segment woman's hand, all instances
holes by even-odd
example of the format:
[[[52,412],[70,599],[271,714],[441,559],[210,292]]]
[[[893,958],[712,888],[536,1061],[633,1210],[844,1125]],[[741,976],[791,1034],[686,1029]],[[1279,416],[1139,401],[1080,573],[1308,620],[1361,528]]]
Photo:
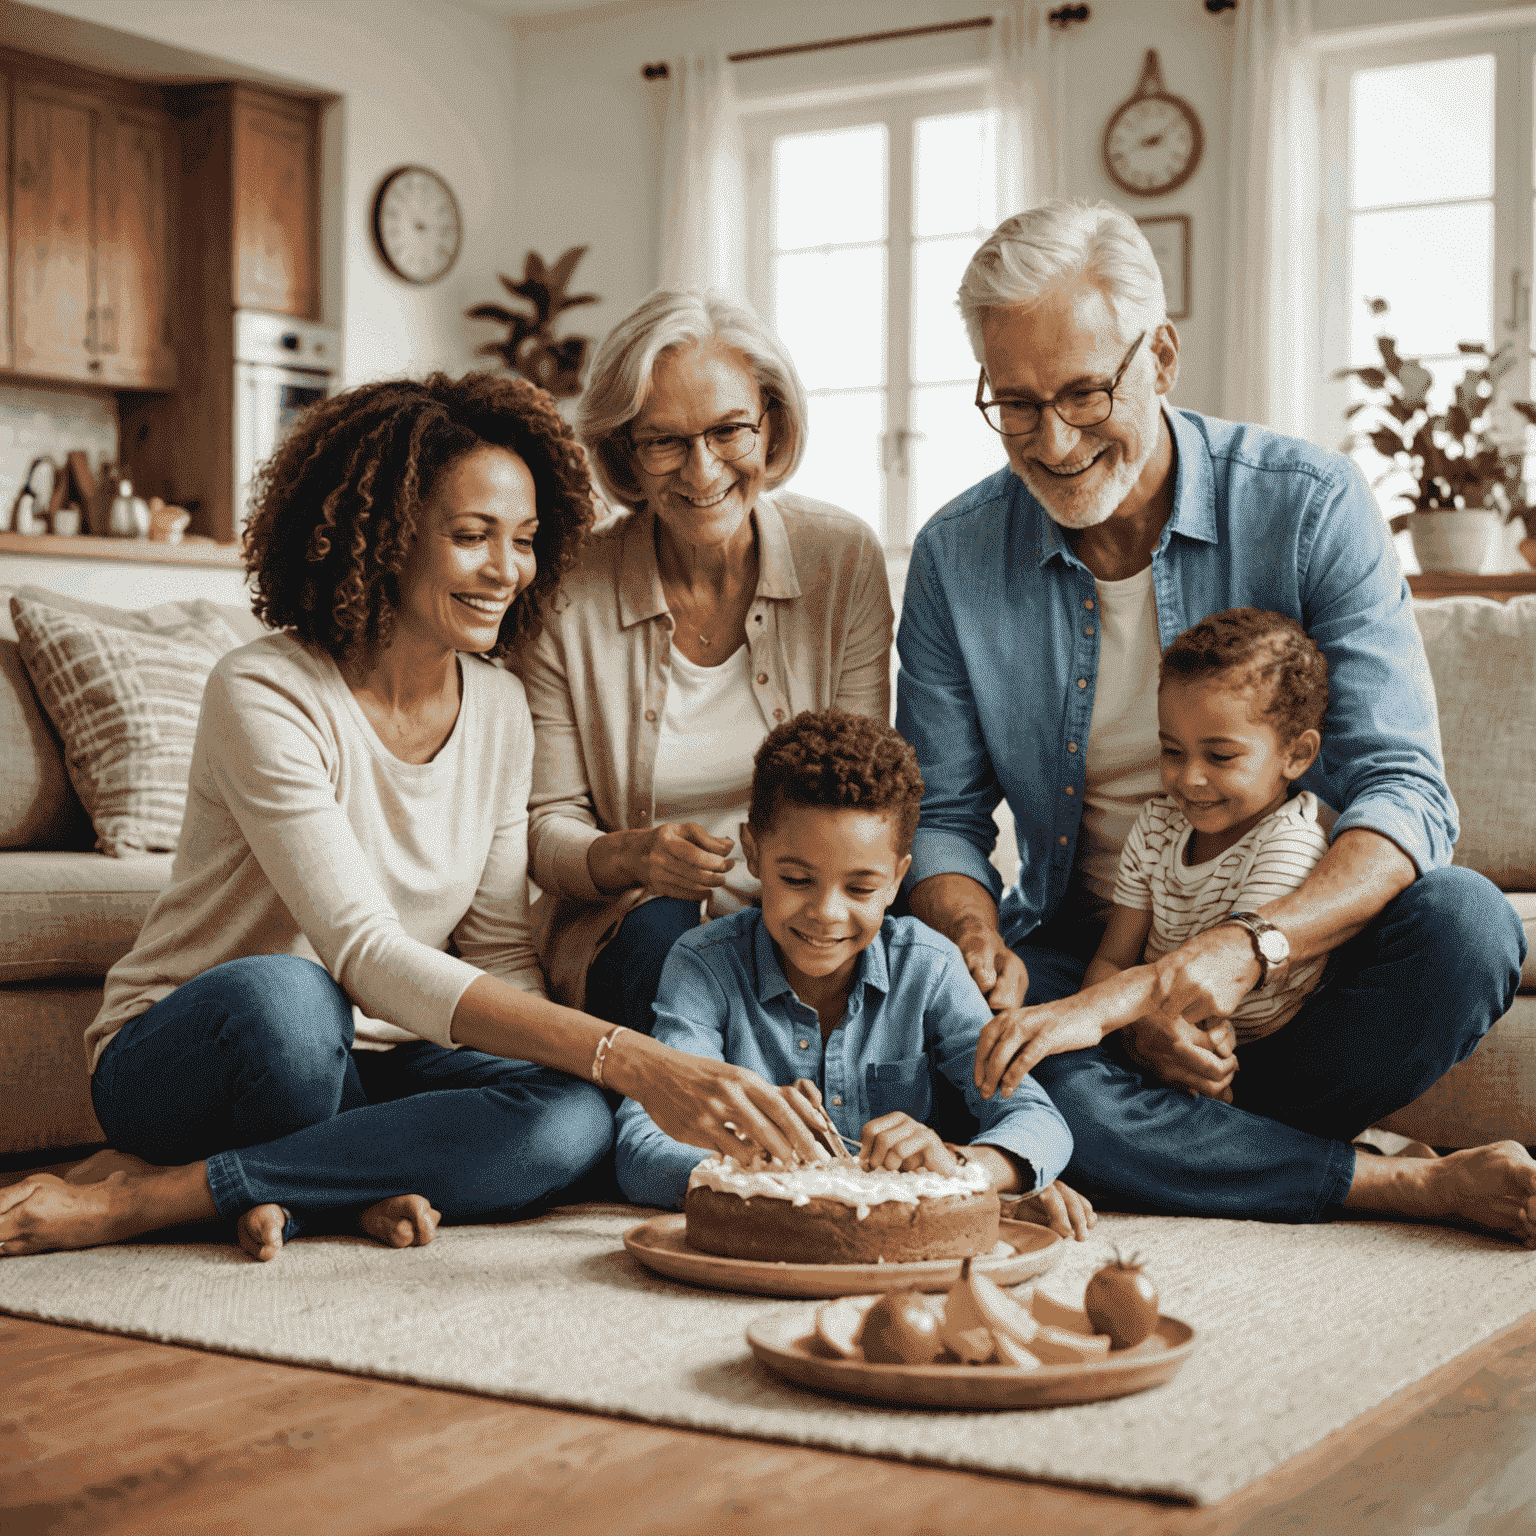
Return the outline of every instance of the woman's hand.
[[[677,1050],[629,1030],[617,1034],[604,1062],[605,1085],[639,1102],[663,1132],[678,1141],[746,1161],[760,1153],[790,1166],[827,1161],[828,1155],[813,1137],[791,1090],[777,1088],[749,1069]]]
[[[904,1112],[896,1111],[867,1122],[861,1132],[860,1164],[867,1169],[884,1169],[892,1171],[912,1171],[923,1169],[946,1175],[953,1175],[959,1166],[956,1158],[935,1131]]]
[[[1097,1217],[1089,1200],[1058,1179],[1039,1191],[1009,1206],[1006,1213],[1009,1219],[1029,1221],[1046,1226],[1063,1237],[1085,1240],[1088,1230],[1096,1224]]]
[[[648,894],[693,901],[702,900],[723,884],[736,861],[729,856],[736,845],[729,839],[712,837],[697,823],[688,822],[610,833],[596,839],[587,850],[588,871],[596,887],[611,894],[641,886]]]

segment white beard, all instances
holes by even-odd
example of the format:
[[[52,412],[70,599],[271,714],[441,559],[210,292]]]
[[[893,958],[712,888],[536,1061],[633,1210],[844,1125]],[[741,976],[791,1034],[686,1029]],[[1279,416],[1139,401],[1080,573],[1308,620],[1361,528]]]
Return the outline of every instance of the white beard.
[[[1101,479],[1097,489],[1091,492],[1076,490],[1075,480],[1057,478],[1044,471],[1029,471],[1018,468],[1014,471],[1055,522],[1064,528],[1076,531],[1094,527],[1107,520],[1132,491],[1151,456],[1150,446],[1137,462],[1131,464],[1122,455],[1116,467]],[[1155,446],[1155,434],[1148,434],[1151,443]]]

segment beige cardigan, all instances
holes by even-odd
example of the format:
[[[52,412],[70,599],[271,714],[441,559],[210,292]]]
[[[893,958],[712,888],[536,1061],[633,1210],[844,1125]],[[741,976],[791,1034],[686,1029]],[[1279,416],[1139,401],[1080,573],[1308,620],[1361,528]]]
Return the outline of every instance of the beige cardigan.
[[[551,997],[573,1007],[582,1007],[591,960],[645,893],[637,887],[612,897],[596,888],[588,874],[587,849],[603,833],[653,825],[653,779],[661,717],[668,687],[673,624],[656,565],[653,516],[643,509],[620,517],[593,537],[546,615],[544,631],[519,662],[536,731],[529,832],[530,876],[543,891],[533,910],[539,954]],[[752,514],[759,541],[759,580],[746,623],[754,690],[767,729],[803,710],[830,707],[888,720],[893,617],[883,551],[865,523],[828,504],[790,493],[761,495]]]

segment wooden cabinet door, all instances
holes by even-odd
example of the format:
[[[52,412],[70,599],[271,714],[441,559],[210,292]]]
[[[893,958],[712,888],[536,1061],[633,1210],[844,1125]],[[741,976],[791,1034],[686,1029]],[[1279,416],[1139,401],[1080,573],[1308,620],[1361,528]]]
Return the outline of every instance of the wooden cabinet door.
[[[47,377],[94,382],[101,377],[101,363],[96,354],[92,294],[92,163],[95,114],[90,100],[45,88],[25,86],[17,88],[14,115],[13,240],[14,366],[21,371]]]
[[[0,197],[0,367],[10,367],[13,359],[11,330],[10,283],[10,262],[9,193],[7,187],[6,194]],[[0,167],[10,167],[9,147],[11,88],[9,78],[0,75]]]
[[[173,272],[168,175],[168,128],[157,115],[110,107],[98,119],[95,194],[95,295],[100,374],[105,382],[131,387],[170,388],[176,383],[176,356],[172,338]]]
[[[308,105],[274,101],[240,91],[234,102],[233,143],[235,229],[234,302],[237,307],[252,307],[309,318],[318,316],[318,171],[315,116]]]

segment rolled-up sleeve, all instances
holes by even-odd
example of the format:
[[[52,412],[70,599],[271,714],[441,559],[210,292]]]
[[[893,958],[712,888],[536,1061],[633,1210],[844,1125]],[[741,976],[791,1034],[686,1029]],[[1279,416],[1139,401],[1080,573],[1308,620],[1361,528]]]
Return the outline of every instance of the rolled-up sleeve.
[[[1387,528],[1357,467],[1343,460],[1321,484],[1308,514],[1302,598],[1304,626],[1326,656],[1329,669],[1329,704],[1320,763],[1303,782],[1341,811],[1332,836],[1351,828],[1366,828],[1389,838],[1413,860],[1421,873],[1450,863],[1458,829],[1457,808],[1445,780],[1433,681],[1412,609],[1412,600]]]
[[[907,889],[932,875],[957,872],[978,881],[996,902],[1002,891],[1002,879],[989,860],[998,834],[992,813],[1003,796],[981,729],[971,683],[953,628],[952,614],[928,551],[920,535],[909,566],[897,643],[900,660],[896,728],[914,746],[924,780],[921,820],[913,841],[912,863],[904,883]]]

